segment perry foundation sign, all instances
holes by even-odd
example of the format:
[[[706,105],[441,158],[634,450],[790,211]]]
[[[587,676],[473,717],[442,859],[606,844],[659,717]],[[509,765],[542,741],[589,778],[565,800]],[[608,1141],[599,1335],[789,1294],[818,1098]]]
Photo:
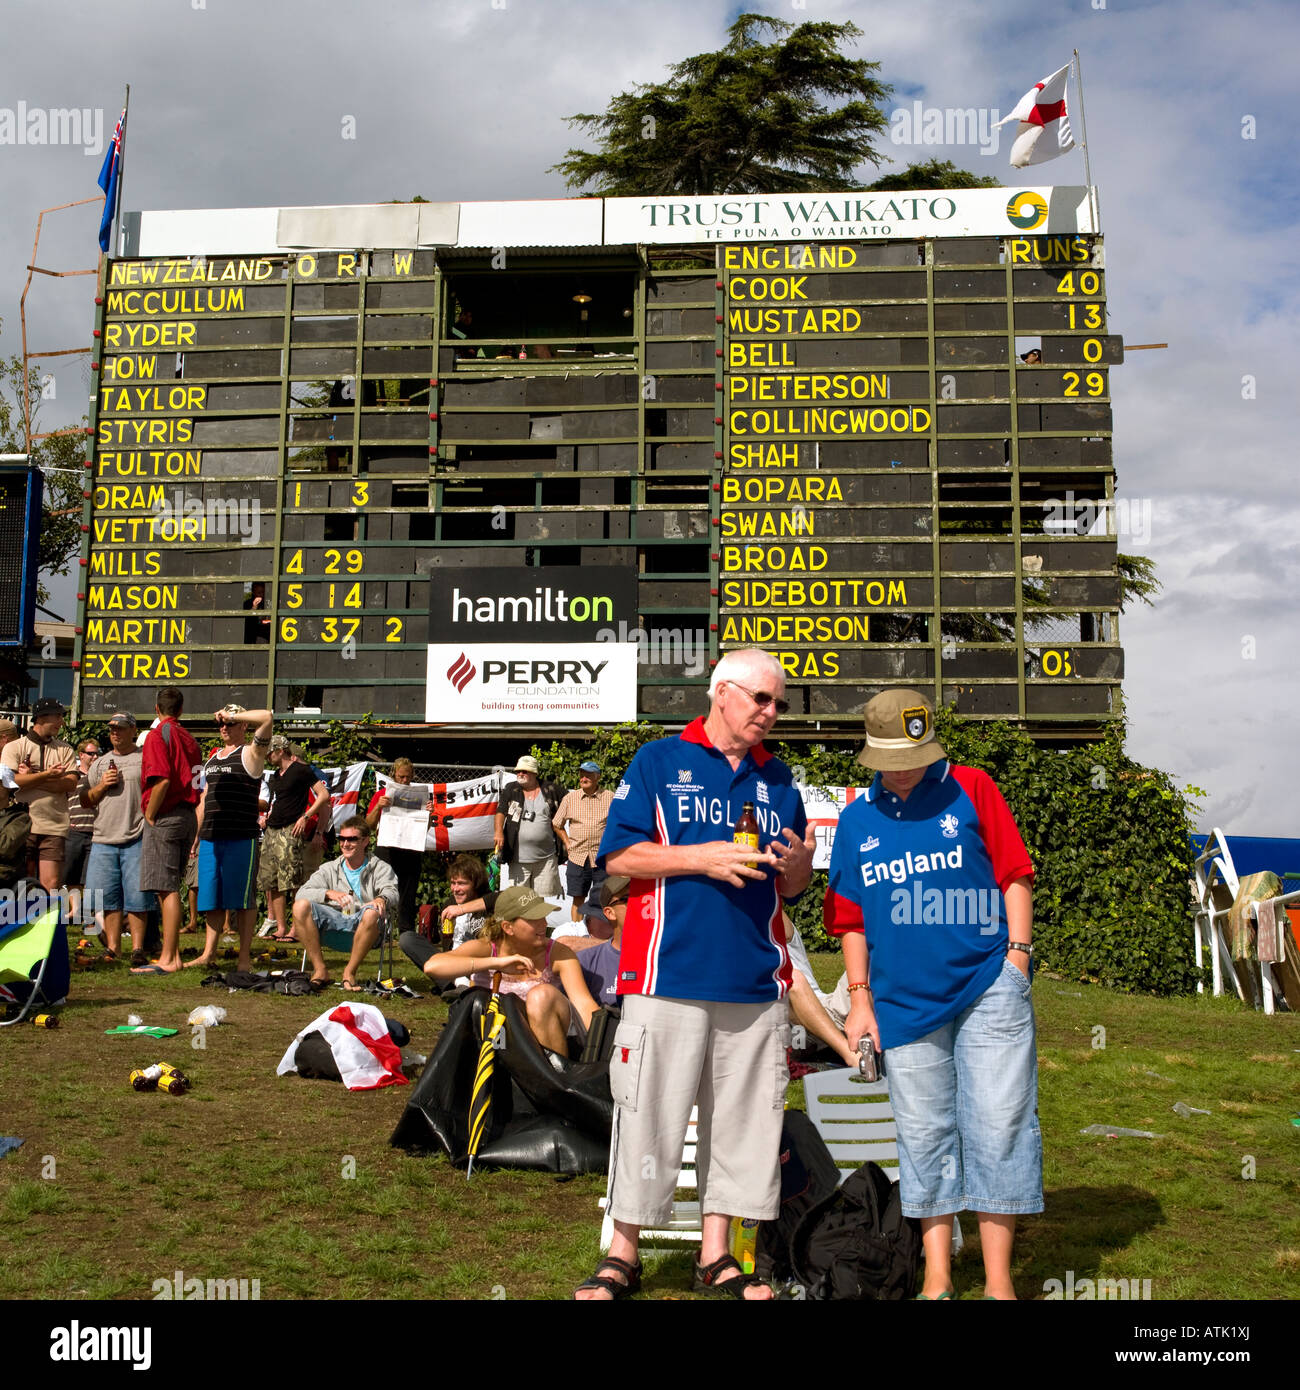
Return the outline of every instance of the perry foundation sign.
[[[551,722],[582,724],[629,721],[636,718],[637,645],[630,643],[605,642],[552,644],[489,642],[429,645],[426,716],[429,722],[478,724]]]

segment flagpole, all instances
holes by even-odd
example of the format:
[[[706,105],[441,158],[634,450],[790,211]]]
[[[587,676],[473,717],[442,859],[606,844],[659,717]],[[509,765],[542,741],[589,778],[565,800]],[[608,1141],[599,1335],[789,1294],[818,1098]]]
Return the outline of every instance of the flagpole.
[[[113,232],[110,244],[112,248],[111,254],[115,256],[119,253],[120,209],[124,172],[126,136],[128,121],[130,87],[127,83],[122,118],[122,138],[118,156],[118,167],[115,206],[113,213]]]
[[[1079,52],[1075,47],[1073,54],[1079,103],[1080,130],[1085,163],[1085,181],[1088,188],[1088,196],[1094,231],[1100,232],[1099,213],[1090,168],[1090,151],[1086,131],[1086,122],[1081,71],[1081,62]]]

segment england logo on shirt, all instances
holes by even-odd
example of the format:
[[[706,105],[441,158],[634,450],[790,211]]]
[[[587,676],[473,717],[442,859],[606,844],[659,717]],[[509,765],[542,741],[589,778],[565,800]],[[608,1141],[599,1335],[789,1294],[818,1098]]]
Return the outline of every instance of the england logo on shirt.
[[[624,780],[615,791],[613,799],[617,799],[622,800],[627,798],[631,790],[630,784]]]
[[[868,852],[879,847],[880,842],[877,836],[869,836],[867,840],[860,845],[859,853]]]
[[[756,785],[758,802],[762,804],[770,804],[769,792],[766,783],[759,779]]]
[[[955,814],[950,813],[939,819],[939,825],[944,838],[956,838],[958,834],[959,822]]]

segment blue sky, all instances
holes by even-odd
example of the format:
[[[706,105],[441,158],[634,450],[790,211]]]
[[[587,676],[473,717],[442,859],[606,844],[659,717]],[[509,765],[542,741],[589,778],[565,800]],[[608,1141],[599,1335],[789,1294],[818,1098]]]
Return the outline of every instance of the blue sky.
[[[1204,820],[1239,834],[1296,835],[1300,755],[1290,713],[1300,676],[1295,594],[1300,586],[1300,505],[1296,502],[1297,257],[1292,98],[1300,6],[1257,0],[1230,7],[1207,0],[1016,0],[790,3],[751,6],[788,20],[852,20],[865,32],[857,48],[896,89],[895,103],[1008,110],[1029,86],[1081,50],[1093,176],[1101,191],[1112,326],[1130,342],[1169,342],[1169,351],[1137,353],[1112,374],[1120,494],[1152,502],[1151,540],[1125,547],[1154,556],[1166,589],[1157,606],[1124,616],[1131,752],[1208,791]],[[436,199],[564,196],[559,177],[545,172],[576,139],[561,118],[576,111],[600,111],[614,91],[662,77],[667,63],[718,47],[739,7],[703,0],[397,0],[369,6],[307,0],[123,0],[111,7],[8,0],[6,31],[25,36],[0,55],[0,106],[101,108],[109,134],[127,81],[133,86],[125,207],[148,208],[367,202],[420,193]],[[100,158],[69,147],[0,147],[1,352],[19,350],[17,304],[38,208],[92,195]],[[80,346],[88,337],[87,281],[41,281],[28,303],[39,347]],[[43,264],[93,265],[96,208],[48,218]],[[973,148],[897,147],[884,137],[881,152],[901,165],[914,158],[946,158],[1013,183],[1005,140],[993,158]],[[80,364],[59,365],[51,421],[79,415],[89,382]],[[1043,182],[1083,183],[1083,156],[1077,151],[1035,172]],[[341,138],[344,117],[355,119],[357,139]]]

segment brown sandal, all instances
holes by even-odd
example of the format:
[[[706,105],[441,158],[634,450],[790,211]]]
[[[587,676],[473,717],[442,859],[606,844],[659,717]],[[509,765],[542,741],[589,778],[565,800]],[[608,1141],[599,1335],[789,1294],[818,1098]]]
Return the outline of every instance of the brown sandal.
[[[745,1301],[769,1301],[765,1300],[749,1300],[745,1298],[745,1289],[768,1282],[755,1273],[746,1274],[732,1254],[725,1254],[706,1267],[695,1260],[693,1267],[692,1291],[733,1298]],[[719,1282],[719,1275],[729,1270],[735,1270],[735,1277]]]
[[[612,1302],[639,1292],[641,1286],[642,1265],[639,1259],[635,1265],[616,1257],[606,1256],[600,1261],[592,1275],[581,1284],[575,1292],[588,1289],[602,1289],[610,1292]],[[625,1277],[625,1282],[602,1275],[602,1270],[611,1268]]]

